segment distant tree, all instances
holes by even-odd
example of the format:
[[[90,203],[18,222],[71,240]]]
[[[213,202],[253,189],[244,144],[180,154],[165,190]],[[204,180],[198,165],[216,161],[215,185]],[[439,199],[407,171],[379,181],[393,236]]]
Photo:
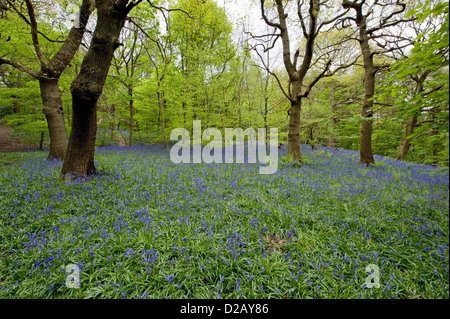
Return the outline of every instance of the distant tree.
[[[288,93],[280,83],[280,88],[291,103],[289,112],[288,155],[293,161],[301,161],[300,146],[300,119],[302,104],[302,99],[307,98],[313,88],[322,78],[331,76],[355,63],[356,59],[350,53],[346,56],[340,55],[339,48],[343,50],[345,40],[329,38],[331,43],[327,43],[323,46],[317,45],[317,39],[330,31],[332,26],[337,20],[345,15],[346,11],[334,13],[327,9],[327,1],[312,0],[306,1],[296,1],[296,8],[291,10],[296,12],[301,34],[306,41],[303,45],[299,45],[292,57],[291,50],[293,39],[289,34],[291,22],[288,18],[288,6],[293,2],[277,0],[272,2],[276,9],[276,14],[271,19],[268,15],[265,0],[260,0],[260,6],[263,19],[267,25],[273,28],[274,32],[263,35],[255,35],[254,39],[263,39],[263,42],[255,46],[263,46],[264,51],[272,49],[276,41],[281,38],[283,51],[283,61],[285,69],[289,77]],[[258,51],[255,51],[260,55],[261,61],[264,65],[264,59]],[[326,15],[334,15],[326,20]],[[269,71],[268,65],[263,66]],[[272,75],[276,76],[274,72],[270,71]]]
[[[347,9],[351,8],[354,12],[354,16],[350,15],[338,20],[340,26],[349,27],[354,23],[358,27],[355,31],[355,40],[359,43],[361,50],[365,72],[364,83],[364,97],[361,117],[362,115],[360,145],[360,162],[368,165],[374,163],[372,147],[372,127],[373,109],[375,89],[375,74],[381,68],[374,65],[374,55],[379,54],[385,54],[403,47],[409,45],[408,38],[405,45],[400,44],[404,38],[398,34],[388,32],[389,28],[397,27],[408,20],[403,19],[402,15],[407,5],[399,0],[391,0],[385,1],[375,0],[371,1],[361,0],[344,0],[342,3],[343,8]],[[377,45],[381,48],[375,51],[371,45]]]

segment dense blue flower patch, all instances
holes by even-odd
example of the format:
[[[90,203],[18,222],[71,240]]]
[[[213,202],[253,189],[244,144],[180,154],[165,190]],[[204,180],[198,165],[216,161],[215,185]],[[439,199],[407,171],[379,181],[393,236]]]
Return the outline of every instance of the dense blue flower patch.
[[[61,163],[44,161],[45,153],[26,153],[25,160],[0,170],[0,298],[302,298],[449,298],[449,170],[401,162],[376,156],[377,166],[371,167],[360,166],[357,152],[320,147],[314,150],[302,145],[306,164],[302,166],[280,163],[277,174],[258,175],[258,164],[172,164],[167,151],[158,146],[140,146],[131,148],[108,147],[98,148],[96,157],[99,174],[86,180],[63,181],[58,179]],[[380,288],[366,288],[366,267],[371,264],[378,265],[380,272]],[[66,267],[71,263],[80,268],[80,288],[66,287]]]

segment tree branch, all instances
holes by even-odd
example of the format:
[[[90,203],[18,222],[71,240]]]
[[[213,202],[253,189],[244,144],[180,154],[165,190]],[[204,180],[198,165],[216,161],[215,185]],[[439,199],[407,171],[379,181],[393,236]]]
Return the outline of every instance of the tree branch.
[[[90,16],[94,9],[91,5],[91,0],[83,0],[80,8],[79,15],[79,26],[74,25],[71,29],[66,39],[63,44],[58,51],[50,60],[47,67],[49,71],[53,73],[53,76],[59,76],[70,62],[78,49],[80,45]]]
[[[12,2],[8,0],[8,3],[13,10],[17,13],[22,20],[29,25],[31,25],[31,23],[26,16],[21,13]],[[46,35],[40,31],[38,30],[37,32],[47,40],[50,42],[57,43],[62,43],[65,41],[63,40],[55,40],[51,39]]]
[[[264,60],[264,59],[256,48],[257,47],[253,47],[254,51],[256,52],[260,59],[263,65],[263,67],[262,67],[258,65],[257,66],[263,69],[269,73],[270,75],[274,76],[283,94],[287,97],[289,101],[292,101],[291,97],[286,93],[279,79],[276,74],[270,71],[269,66],[267,66]]]
[[[346,64],[343,64],[338,67],[331,72],[327,73],[332,62],[332,60],[329,60],[326,65],[323,71],[313,80],[310,83],[307,87],[305,91],[301,96],[302,97],[307,97],[309,93],[312,89],[313,87],[321,78],[330,77],[334,75],[339,71],[343,69],[345,69],[355,64],[358,60],[360,56],[359,54],[355,59],[350,62]]]
[[[42,67],[46,67],[46,62],[43,56],[40,46],[38,38],[37,24],[35,15],[34,8],[30,0],[25,0],[27,7],[28,12],[30,19],[31,30],[33,43],[37,56]]]
[[[12,66],[17,69],[30,75],[37,79],[40,79],[41,77],[37,72],[32,69],[25,66],[19,62],[15,62],[11,60],[3,58],[0,57],[0,65],[5,64],[7,64]]]
[[[173,9],[168,9],[164,7],[155,5],[150,1],[148,0],[147,1],[152,7],[161,11],[163,10],[167,12],[172,12],[179,11],[185,14],[190,18],[193,19],[193,18],[189,13],[182,9],[177,8]]]
[[[264,5],[265,1],[266,0],[260,0],[261,14],[263,19],[267,25],[277,28],[281,30],[281,25],[277,23],[271,22],[267,17],[265,13]]]

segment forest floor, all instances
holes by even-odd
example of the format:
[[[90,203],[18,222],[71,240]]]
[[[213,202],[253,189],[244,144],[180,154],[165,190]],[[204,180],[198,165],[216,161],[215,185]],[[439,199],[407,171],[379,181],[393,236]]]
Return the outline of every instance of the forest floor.
[[[22,143],[19,139],[11,136],[8,134],[13,130],[12,128],[7,126],[2,122],[0,122],[0,153],[9,152],[18,152],[26,150],[35,148],[35,146],[31,144]]]
[[[359,164],[359,152],[302,145],[303,166],[286,162],[287,148],[281,147],[278,171],[271,175],[259,174],[259,163],[174,164],[170,158],[170,151],[159,145],[126,147],[110,146],[96,148],[96,163],[99,173],[89,178],[63,181],[59,179],[62,161],[45,161],[47,151],[0,153],[14,163],[0,169],[0,298],[38,299],[45,298],[106,298],[207,299],[215,298],[274,299],[380,299],[449,299],[449,169],[416,164],[375,156],[376,165],[368,167]],[[77,268],[80,281],[79,290],[68,285],[68,266]]]

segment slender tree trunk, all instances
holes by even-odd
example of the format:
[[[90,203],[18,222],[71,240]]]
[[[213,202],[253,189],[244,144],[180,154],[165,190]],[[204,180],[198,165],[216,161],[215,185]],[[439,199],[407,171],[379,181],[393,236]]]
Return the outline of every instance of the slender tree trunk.
[[[129,134],[129,147],[133,146],[133,139],[134,121],[134,109],[133,92],[133,88],[131,87],[128,88],[128,93],[130,97],[129,108],[130,119],[129,124],[130,129]]]
[[[187,105],[185,101],[184,100],[182,104],[183,108],[183,119],[184,127],[187,128]]]
[[[362,52],[365,72],[365,77],[364,81],[365,87],[362,112],[361,113],[363,120],[361,124],[360,149],[360,163],[368,165],[374,163],[374,159],[372,151],[372,129],[373,107],[373,100],[375,88],[375,70],[373,60],[373,56],[370,50],[368,36],[366,31],[365,18],[360,27],[360,44]]]
[[[310,146],[311,146],[311,149],[315,149],[314,138],[313,126],[311,124],[309,127],[308,137]]]
[[[268,119],[267,121],[268,113],[268,97],[266,94],[265,98],[264,111],[263,121],[264,119],[264,127],[266,134],[266,141],[265,139],[266,146],[267,151],[269,148],[268,139],[269,141],[268,124]]]
[[[164,107],[164,100],[161,93],[158,90],[157,95],[160,111],[160,112],[161,131],[164,143],[165,148],[168,148],[168,143],[165,132],[165,126]]]
[[[439,158],[438,159],[439,153],[439,146],[436,139],[433,139],[432,144],[433,166],[438,166]],[[436,116],[434,111],[433,110],[431,114],[432,122],[435,123],[436,123]],[[432,130],[432,136],[434,136],[438,135],[438,131],[435,126]]]
[[[238,127],[242,128],[242,109],[241,111],[242,106],[240,101],[239,100],[238,107]]]
[[[410,146],[410,139],[407,138],[413,133],[418,120],[417,113],[411,117],[412,118],[407,119],[405,132],[399,150],[397,154],[397,159],[403,161],[405,160],[409,150]],[[416,82],[415,95],[419,94],[419,93],[423,92],[423,84],[426,78],[430,72],[425,72],[420,75],[412,77]]]
[[[96,0],[98,16],[97,23],[93,36],[90,47],[82,63],[80,73],[74,81],[71,87],[73,111],[71,135],[61,174],[81,177],[96,173],[94,162],[95,141],[97,126],[97,102],[102,92],[114,52],[119,45],[118,41],[120,33],[128,13],[134,5],[131,4],[127,6],[128,1],[115,2],[116,1]]]
[[[62,101],[57,79],[50,79],[40,78],[39,80],[42,100],[44,107],[44,112],[47,121],[50,138],[50,151],[47,159],[62,159],[64,158],[68,143],[67,133],[65,125],[63,108],[62,107]]]
[[[405,160],[409,150],[410,146],[410,140],[408,137],[412,134],[413,134],[415,126],[417,123],[417,116],[413,116],[406,121],[406,127],[403,139],[396,157],[399,160],[403,161]]]
[[[111,119],[111,124],[110,131],[111,129],[110,137],[112,141],[116,141],[116,131],[115,133],[116,125],[116,113],[115,106],[114,102],[111,106],[110,112],[112,120]]]
[[[44,133],[45,132],[41,132],[39,147],[39,150],[42,150],[43,148]]]
[[[331,110],[332,112],[329,125],[330,133],[328,140],[328,147],[335,147],[336,144],[334,134],[334,130],[336,122],[335,111],[336,113],[336,106],[333,102],[331,105]]]

